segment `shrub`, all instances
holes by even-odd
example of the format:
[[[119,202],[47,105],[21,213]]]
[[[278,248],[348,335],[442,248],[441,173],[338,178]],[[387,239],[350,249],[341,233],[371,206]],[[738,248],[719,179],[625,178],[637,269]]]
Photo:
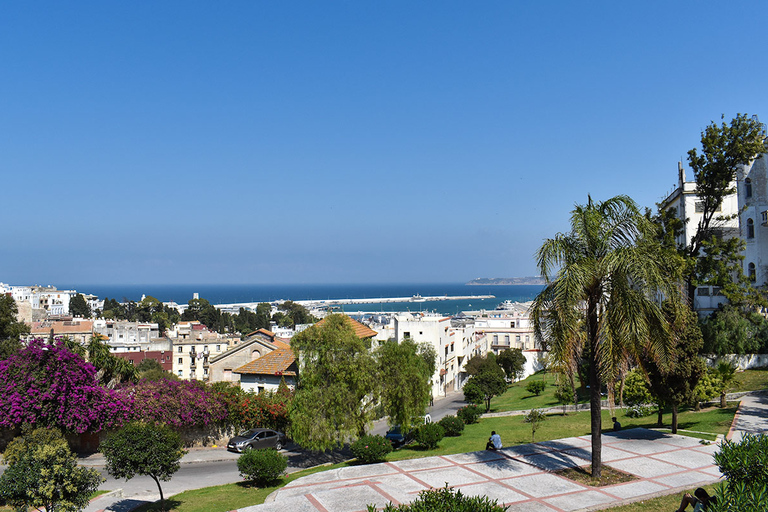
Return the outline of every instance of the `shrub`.
[[[648,385],[644,376],[641,371],[636,369],[629,372],[625,378],[623,397],[624,402],[629,405],[635,405],[652,403],[656,402],[651,395]]]
[[[445,434],[443,427],[436,423],[430,423],[418,427],[414,432],[413,436],[416,443],[428,449],[434,449],[443,438]]]
[[[237,460],[237,465],[241,476],[247,480],[252,481],[261,487],[271,484],[284,474],[288,463],[287,457],[272,449],[264,449],[262,450],[246,450]]]
[[[447,486],[443,488],[421,491],[418,498],[409,504],[402,504],[396,507],[390,502],[381,512],[504,512],[507,507],[500,506],[496,500],[491,500],[486,496],[477,496],[471,497],[463,495],[461,491],[457,491]],[[368,512],[376,512],[376,505],[368,505]]]
[[[638,418],[645,417],[650,415],[654,412],[650,407],[642,405],[635,405],[626,409],[625,416],[631,418]]]
[[[481,408],[475,405],[469,405],[461,408],[457,410],[457,416],[466,424],[472,424],[477,423],[478,419],[482,412]]]
[[[729,484],[742,482],[748,485],[764,487],[768,486],[768,436],[761,434],[755,435],[747,433],[742,438],[741,442],[737,443],[727,440],[722,443],[720,451],[714,454],[714,458],[723,476],[727,478]]]
[[[447,416],[441,419],[438,423],[443,428],[445,432],[445,436],[455,437],[456,436],[460,436],[465,426],[464,421],[460,418],[456,416],[450,415],[452,416]]]
[[[228,413],[226,406],[219,399],[219,395],[204,383],[193,380],[175,381],[168,378],[155,381],[143,381],[122,387],[120,390],[124,395],[133,397],[132,420],[137,421],[153,422],[169,425],[178,429],[187,428],[202,427],[219,423],[227,419]]]
[[[87,431],[94,432],[122,425],[131,409],[131,399],[99,385],[96,368],[77,354],[69,350],[62,341],[47,342],[41,339],[34,339],[23,348],[8,358],[0,361],[0,427],[12,429],[23,424],[59,428],[66,432],[82,433]]]
[[[746,485],[744,482],[734,483],[727,482],[718,486],[715,490],[715,495],[718,501],[707,508],[707,512],[757,511],[763,511],[768,510],[768,489],[764,487]]]
[[[350,447],[352,452],[359,461],[367,464],[377,462],[384,461],[387,454],[392,451],[392,445],[390,441],[384,437],[379,435],[364,436],[353,443]]]
[[[536,381],[532,381],[527,384],[525,390],[537,396],[543,392],[546,387],[546,382],[537,380]]]
[[[6,502],[16,510],[27,510],[32,507],[38,510],[81,510],[88,505],[90,494],[97,490],[102,480],[98,471],[78,466],[76,456],[72,454],[65,440],[58,430],[39,428],[32,431],[26,428],[23,435],[10,443],[5,455],[9,465],[0,477],[0,503]]]

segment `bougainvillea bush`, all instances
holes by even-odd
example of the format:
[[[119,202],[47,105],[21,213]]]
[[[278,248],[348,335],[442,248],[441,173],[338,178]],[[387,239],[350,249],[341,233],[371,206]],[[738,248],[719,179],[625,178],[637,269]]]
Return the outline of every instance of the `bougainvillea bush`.
[[[161,379],[156,381],[140,381],[139,383],[126,385],[119,390],[121,394],[132,402],[131,420],[159,423],[164,424],[177,428],[195,428],[221,424],[227,420],[228,414],[226,405],[219,399],[219,395],[208,386],[201,382],[195,381],[182,381],[167,379]]]
[[[80,433],[88,431],[95,432],[122,425],[128,416],[131,406],[131,398],[100,386],[96,378],[96,369],[79,355],[70,351],[59,341],[50,342],[42,339],[33,339],[28,345],[6,359],[0,361],[0,427],[13,428],[25,424],[41,427],[58,427],[67,432]]]
[[[245,429],[257,427],[269,428],[288,433],[289,427],[288,409],[293,397],[293,393],[282,380],[279,388],[275,391],[263,391],[259,393],[247,392],[230,383],[214,383],[213,387],[219,395],[221,402],[226,404],[229,412],[228,424],[237,429]]]

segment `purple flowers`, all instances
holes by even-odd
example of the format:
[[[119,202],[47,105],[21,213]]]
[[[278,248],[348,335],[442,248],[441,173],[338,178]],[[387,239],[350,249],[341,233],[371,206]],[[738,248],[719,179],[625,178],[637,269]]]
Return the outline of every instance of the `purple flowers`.
[[[227,408],[205,384],[195,381],[178,381],[167,379],[162,379],[155,381],[142,381],[137,384],[130,384],[121,388],[120,392],[131,399],[132,403],[131,419],[157,422],[180,428],[200,427],[222,422],[227,419]]]
[[[81,433],[87,431],[97,432],[103,429],[123,425],[132,406],[122,395],[98,385],[95,368],[80,356],[71,352],[56,340],[51,344],[41,339],[35,339],[17,353],[4,360],[0,360],[0,427],[14,427],[25,423],[40,426],[58,427],[68,432]]]

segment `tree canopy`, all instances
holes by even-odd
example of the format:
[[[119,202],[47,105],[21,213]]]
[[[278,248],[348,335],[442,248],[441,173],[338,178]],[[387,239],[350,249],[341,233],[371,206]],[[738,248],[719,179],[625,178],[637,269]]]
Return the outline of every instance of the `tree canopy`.
[[[696,314],[686,305],[666,302],[664,306],[664,312],[671,326],[669,331],[671,352],[670,364],[663,366],[647,352],[641,352],[640,357],[650,385],[650,390],[659,405],[660,415],[663,406],[667,405],[672,407],[672,433],[677,433],[678,409],[680,405],[693,402],[695,398],[695,389],[707,366],[698,354],[703,342],[701,331],[698,326]]]
[[[299,363],[299,380],[290,411],[293,438],[304,447],[313,450],[326,450],[343,444],[349,437],[362,436],[374,417],[374,405],[372,401],[378,390],[379,382],[377,378],[376,363],[369,349],[369,343],[359,338],[341,313],[327,316],[322,325],[311,327],[292,337],[291,344]]]
[[[576,368],[575,359],[583,354],[587,357],[590,393],[592,452],[592,476],[598,478],[601,474],[601,389],[604,382],[613,382],[620,366],[627,356],[645,350],[664,361],[668,358],[666,320],[656,299],[660,295],[670,297],[678,297],[675,284],[679,279],[679,269],[664,260],[657,241],[655,226],[639,212],[635,203],[628,196],[618,196],[603,202],[594,202],[590,196],[586,205],[577,205],[571,214],[571,230],[546,240],[537,253],[538,265],[547,285],[533,302],[531,313],[535,334],[543,347],[549,347],[554,358],[562,368]]]
[[[436,354],[430,345],[419,345],[407,338],[400,343],[392,341],[384,343],[378,347],[375,353],[381,387],[381,402],[391,424],[400,425],[402,430],[406,432],[410,429],[413,418],[424,415],[432,395],[431,379],[434,373]]]
[[[160,495],[161,506],[163,501],[163,493],[160,481],[169,481],[174,473],[180,468],[180,461],[185,452],[180,435],[166,425],[158,425],[151,423],[134,422],[127,425],[111,435],[100,445],[100,449],[105,455],[108,473],[115,478],[131,479],[136,475],[142,475],[151,477],[157,485]]]
[[[50,512],[74,512],[84,509],[89,502],[91,494],[97,490],[102,480],[101,476],[97,470],[84,468],[77,465],[76,455],[72,454],[66,441],[57,429],[39,428],[34,430],[26,429],[22,436],[16,438],[8,445],[4,458],[9,465],[0,477],[0,498],[18,510],[26,510],[31,507]]]

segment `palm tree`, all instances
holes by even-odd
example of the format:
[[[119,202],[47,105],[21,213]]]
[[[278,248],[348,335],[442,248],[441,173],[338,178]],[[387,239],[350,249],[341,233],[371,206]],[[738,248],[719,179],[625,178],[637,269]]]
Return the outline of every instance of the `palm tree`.
[[[588,360],[591,418],[592,454],[592,474],[595,479],[601,477],[601,387],[604,382],[613,382],[618,369],[628,356],[642,352],[651,353],[663,364],[667,356],[667,327],[660,307],[661,297],[676,298],[680,295],[676,276],[669,276],[673,269],[665,261],[654,240],[654,225],[639,212],[635,203],[628,196],[618,196],[603,202],[593,202],[590,196],[586,205],[576,205],[571,217],[571,231],[546,240],[537,253],[538,265],[547,285],[533,302],[532,312],[535,334],[542,345],[549,348],[555,360],[572,367],[574,357],[580,355]]]

